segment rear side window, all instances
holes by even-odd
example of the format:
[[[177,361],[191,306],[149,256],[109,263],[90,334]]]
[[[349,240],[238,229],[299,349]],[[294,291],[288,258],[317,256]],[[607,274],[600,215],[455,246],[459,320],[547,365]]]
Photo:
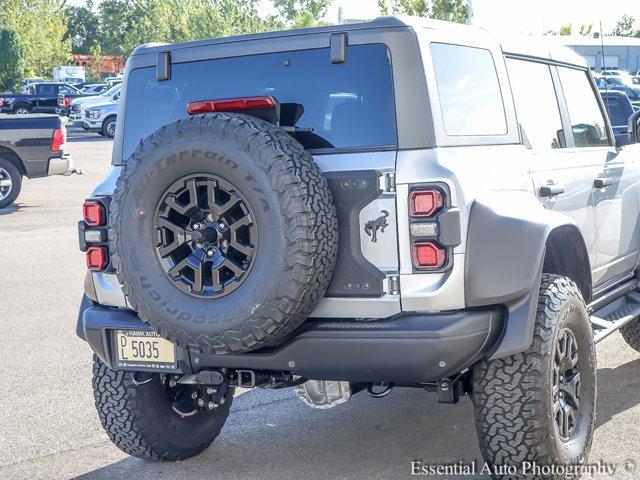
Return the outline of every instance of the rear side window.
[[[610,96],[605,99],[605,103],[608,109],[612,125],[617,126],[626,126],[628,120],[625,111],[622,106],[619,99],[614,96]]]
[[[49,84],[40,84],[42,85],[38,85],[38,89],[36,89],[38,95],[43,96],[53,96],[57,95],[58,91],[57,85]]]
[[[507,67],[511,84],[518,120],[533,149],[538,150],[546,150],[566,147],[565,137],[556,94],[549,66],[546,64],[514,59],[507,59]]]
[[[265,54],[176,64],[172,65],[171,79],[167,81],[156,81],[156,68],[142,68],[131,72],[128,83],[123,157],[127,158],[133,152],[140,141],[162,126],[186,116],[186,104],[191,101],[267,95],[272,95],[282,104],[300,104],[304,111],[295,124],[303,131],[295,135],[306,148],[315,149],[378,147],[392,147],[397,144],[394,99],[390,57],[387,47],[381,44],[348,46],[347,63],[332,65],[328,48]]]
[[[502,96],[493,56],[489,50],[448,44],[431,43],[431,51],[445,130],[448,136],[472,136],[503,135],[507,133],[507,126]]]
[[[605,119],[598,102],[588,77],[585,71],[563,67],[558,67],[559,74],[569,113],[575,145],[577,147],[608,146],[609,142]]]

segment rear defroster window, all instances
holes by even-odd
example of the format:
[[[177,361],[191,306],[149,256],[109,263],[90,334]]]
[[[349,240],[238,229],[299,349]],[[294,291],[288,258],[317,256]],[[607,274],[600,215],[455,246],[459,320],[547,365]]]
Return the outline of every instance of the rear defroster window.
[[[295,136],[308,148],[342,148],[387,147],[397,145],[391,61],[386,46],[381,44],[349,46],[346,64],[331,64],[329,48],[267,54],[202,61],[172,65],[171,79],[167,81],[156,81],[156,68],[145,68],[132,71],[128,81],[123,157],[127,158],[135,149],[139,142],[159,128],[187,115],[186,106],[189,101],[268,95],[274,96],[282,104],[301,104],[304,111],[295,124],[301,131]]]

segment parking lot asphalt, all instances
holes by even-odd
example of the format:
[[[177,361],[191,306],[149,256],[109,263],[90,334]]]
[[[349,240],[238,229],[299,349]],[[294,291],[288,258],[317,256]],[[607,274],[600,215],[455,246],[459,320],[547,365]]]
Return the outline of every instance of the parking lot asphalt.
[[[429,464],[477,461],[482,466],[474,428],[472,404],[467,397],[453,407],[436,403],[435,394],[409,389],[397,389],[384,399],[372,399],[362,392],[342,406],[326,411],[313,411],[296,399],[292,391],[247,391],[235,399],[228,422],[213,446],[196,458],[176,463],[151,463],[129,457],[111,444],[101,427],[94,408],[91,387],[91,351],[74,333],[85,270],[83,254],[78,250],[77,227],[83,201],[109,169],[112,142],[97,135],[71,130],[68,146],[82,175],[25,180],[22,194],[15,205],[0,212],[0,478],[55,478],[108,479],[114,478],[237,479],[366,479],[409,478],[414,459]],[[634,468],[628,461],[638,464],[638,472],[595,475],[591,478],[640,478],[640,357],[616,333],[598,345],[598,409],[597,426],[590,460]],[[474,478],[458,476],[442,476],[437,478]]]

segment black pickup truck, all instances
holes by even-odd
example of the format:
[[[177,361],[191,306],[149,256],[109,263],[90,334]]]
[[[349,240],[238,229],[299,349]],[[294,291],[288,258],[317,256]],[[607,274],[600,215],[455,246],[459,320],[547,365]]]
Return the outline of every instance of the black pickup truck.
[[[57,113],[59,95],[73,95],[82,96],[81,91],[70,85],[62,83],[39,83],[30,86],[27,94],[8,94],[0,95],[0,112],[5,113],[23,114],[30,113]]]
[[[72,171],[73,163],[71,155],[64,152],[66,140],[66,129],[58,115],[22,115],[10,116],[0,115],[0,208],[6,207],[15,201],[21,189],[22,177],[35,178],[62,174]]]

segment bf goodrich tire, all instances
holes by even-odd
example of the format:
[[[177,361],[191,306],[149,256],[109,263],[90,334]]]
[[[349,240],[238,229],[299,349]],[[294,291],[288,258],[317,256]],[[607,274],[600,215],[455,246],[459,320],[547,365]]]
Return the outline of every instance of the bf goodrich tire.
[[[623,337],[627,344],[640,353],[640,317],[628,323],[621,328],[620,331]]]
[[[248,351],[278,340],[303,323],[325,293],[331,278],[337,254],[337,217],[327,182],[310,155],[291,135],[266,122],[246,115],[217,113],[193,116],[165,126],[143,141],[127,162],[118,180],[111,204],[109,238],[113,262],[127,298],[140,317],[164,337],[179,345],[211,353],[224,353]]]
[[[22,177],[16,166],[10,161],[5,158],[0,158],[0,208],[4,208],[10,205],[15,201],[19,194],[21,189]]]
[[[575,283],[566,277],[545,274],[542,279],[532,346],[527,351],[508,357],[482,362],[474,368],[473,402],[480,448],[485,460],[494,467],[515,466],[518,474],[496,474],[493,478],[502,479],[539,478],[548,479],[564,479],[563,475],[548,475],[522,471],[523,462],[535,463],[539,466],[557,466],[576,465],[585,462],[591,446],[594,427],[596,392],[596,370],[595,349],[589,318],[583,298]]]
[[[178,385],[172,388],[168,387],[169,379],[160,374],[147,374],[136,372],[115,371],[108,368],[98,357],[94,355],[93,368],[93,388],[96,406],[101,423],[113,443],[127,454],[143,459],[160,461],[172,461],[184,459],[197,455],[210,446],[221,430],[226,420],[233,398],[233,388],[217,392],[216,409],[208,410],[209,397],[204,408],[198,408],[196,399],[192,398],[193,391],[201,398],[205,398],[207,387],[200,386]]]

